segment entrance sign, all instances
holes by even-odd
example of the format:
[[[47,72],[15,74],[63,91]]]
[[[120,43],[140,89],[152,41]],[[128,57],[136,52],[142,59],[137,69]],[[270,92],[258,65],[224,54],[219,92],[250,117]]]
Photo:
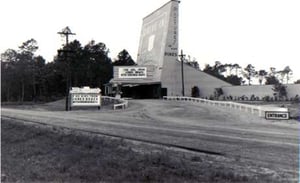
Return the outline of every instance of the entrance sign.
[[[101,105],[101,90],[98,88],[82,87],[84,88],[72,87],[72,89],[70,92],[71,104],[72,108],[74,106],[96,106],[100,107]]]
[[[119,70],[119,78],[127,79],[130,78],[147,78],[147,67],[120,67]]]
[[[271,111],[266,111],[265,114],[265,118],[271,120],[288,120],[289,118],[289,112],[285,112]]]

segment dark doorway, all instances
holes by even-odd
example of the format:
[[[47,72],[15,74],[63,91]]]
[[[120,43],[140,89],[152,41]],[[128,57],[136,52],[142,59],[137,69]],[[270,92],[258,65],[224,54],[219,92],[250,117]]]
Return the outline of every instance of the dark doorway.
[[[145,85],[131,86],[133,87],[127,86],[122,86],[121,92],[122,90],[122,97],[140,99],[152,99],[161,98],[162,96],[162,92],[161,85],[159,84],[154,84],[150,85]]]
[[[167,96],[167,88],[161,88],[161,94],[162,98],[163,96]]]

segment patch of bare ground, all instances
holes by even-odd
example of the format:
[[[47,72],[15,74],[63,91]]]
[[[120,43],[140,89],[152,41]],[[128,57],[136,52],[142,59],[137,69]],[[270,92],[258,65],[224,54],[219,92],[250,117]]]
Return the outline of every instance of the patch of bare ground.
[[[217,159],[223,157],[217,157],[180,151],[160,146],[148,145],[144,143],[136,143],[120,139],[85,133],[78,131],[65,129],[57,127],[46,127],[42,126],[25,124],[11,120],[1,119],[1,137],[2,141],[1,148],[1,178],[2,182],[223,182],[282,182],[276,178],[276,174],[248,173],[246,169],[239,171],[230,167],[230,162],[223,164],[216,163]]]

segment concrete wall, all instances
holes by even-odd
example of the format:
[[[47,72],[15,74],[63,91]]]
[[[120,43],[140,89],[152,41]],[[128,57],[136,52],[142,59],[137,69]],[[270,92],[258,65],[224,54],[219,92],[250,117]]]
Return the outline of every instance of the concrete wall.
[[[257,97],[262,98],[266,96],[273,96],[274,91],[272,89],[274,85],[255,85],[247,86],[249,85],[241,86],[233,86],[230,84],[208,74],[194,68],[188,65],[184,64],[184,70],[185,96],[191,96],[191,90],[193,86],[198,86],[200,90],[200,96],[209,98],[210,96],[214,96],[215,88],[223,88],[224,96],[228,96],[237,97],[246,96],[250,99],[253,94]],[[165,60],[164,65],[162,69],[162,87],[168,88],[168,96],[182,96],[181,68],[181,64],[179,61],[169,60]],[[290,98],[295,97],[296,95],[300,96],[300,84],[287,84],[287,97]]]
[[[180,68],[176,62],[176,57],[174,58],[169,58],[165,59],[163,64],[164,64],[162,68],[161,81],[162,88],[167,88],[167,95],[170,96],[181,96],[182,91],[181,86],[180,72]]]
[[[252,85],[250,86],[236,86],[226,87],[222,87],[224,94],[224,96],[232,96],[233,98],[237,97],[246,96],[250,99],[250,98],[253,94],[261,99],[261,98],[265,96],[269,96],[273,97],[273,95],[274,91],[272,90],[273,86],[274,85]],[[288,84],[287,87],[287,96],[288,98],[295,97],[296,95],[300,96],[300,84]]]
[[[212,95],[214,95],[215,88],[220,88],[226,86],[232,86],[232,85],[217,78],[199,70],[197,70],[194,68],[188,65],[184,65],[185,86],[185,90],[186,96],[191,96],[191,91],[192,87],[197,86],[199,87],[200,91],[200,96],[203,97],[208,97]]]
[[[199,87],[200,91],[200,96],[203,97],[208,97],[212,95],[214,95],[215,88],[218,88],[226,86],[232,86],[232,85],[217,78],[203,72],[192,67],[188,65],[184,64],[184,76],[185,92],[185,96],[191,96],[191,91],[192,87],[197,86]],[[181,96],[182,94],[181,70],[181,63],[178,61],[165,61],[162,73],[162,87],[164,87],[168,88],[168,95],[171,96],[177,96],[175,95]]]

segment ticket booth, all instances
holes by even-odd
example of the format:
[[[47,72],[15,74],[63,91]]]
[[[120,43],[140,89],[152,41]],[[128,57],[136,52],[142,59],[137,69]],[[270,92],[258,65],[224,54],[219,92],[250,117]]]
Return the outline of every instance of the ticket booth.
[[[81,87],[83,88],[76,87],[72,87],[72,88],[69,94],[70,100],[70,110],[74,107],[97,107],[99,110],[101,107],[101,89],[99,88]]]

